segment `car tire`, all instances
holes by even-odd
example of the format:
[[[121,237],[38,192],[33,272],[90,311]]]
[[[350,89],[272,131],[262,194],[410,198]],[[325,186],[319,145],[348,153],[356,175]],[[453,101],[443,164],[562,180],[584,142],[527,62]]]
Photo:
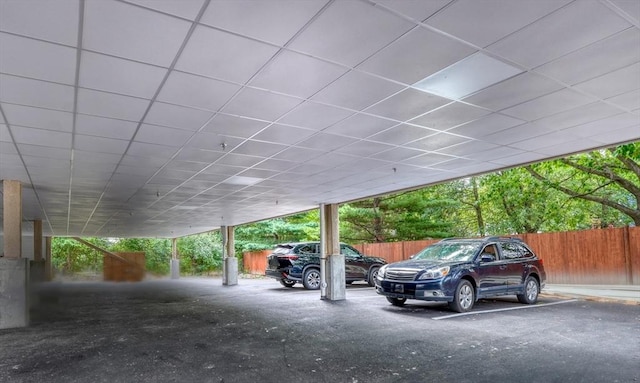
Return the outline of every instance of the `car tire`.
[[[451,302],[449,302],[449,308],[453,311],[460,313],[467,312],[471,310],[475,302],[475,292],[473,287],[471,283],[467,280],[463,279],[459,283],[456,288],[454,295],[454,300]]]
[[[292,281],[287,279],[280,279],[279,281],[281,285],[285,287],[292,288],[296,283],[296,281]]]
[[[321,281],[320,278],[320,271],[314,268],[310,268],[305,271],[303,278],[303,285],[305,289],[312,290],[316,290],[320,288]]]
[[[379,268],[380,267],[372,267],[369,272],[368,278],[367,282],[370,287],[374,287],[375,285],[375,279],[377,275]]]
[[[524,290],[523,294],[518,294],[517,297],[519,302],[525,304],[535,304],[537,301],[540,289],[539,288],[539,283],[534,277],[530,276],[525,280]]]
[[[400,298],[390,297],[386,297],[386,298],[390,304],[391,303],[394,306],[400,307],[404,306],[405,302],[406,302],[406,298]]]

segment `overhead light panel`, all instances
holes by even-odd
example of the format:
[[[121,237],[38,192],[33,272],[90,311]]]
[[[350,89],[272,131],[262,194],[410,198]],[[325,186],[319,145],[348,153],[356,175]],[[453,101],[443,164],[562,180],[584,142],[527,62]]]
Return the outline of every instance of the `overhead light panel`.
[[[227,179],[222,183],[226,184],[241,185],[250,186],[248,185],[253,185],[264,180],[263,178],[250,177],[242,176],[232,176]]]
[[[469,56],[462,60],[414,84],[413,87],[422,91],[455,100],[458,100],[487,87],[500,82],[523,72],[523,70],[512,66],[479,52]]]

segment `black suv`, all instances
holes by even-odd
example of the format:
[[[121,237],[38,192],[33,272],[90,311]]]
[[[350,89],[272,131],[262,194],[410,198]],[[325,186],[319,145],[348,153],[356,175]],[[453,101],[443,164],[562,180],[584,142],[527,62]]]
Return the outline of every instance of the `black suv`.
[[[316,290],[320,288],[320,242],[304,242],[302,243],[288,243],[276,245],[274,252],[267,257],[268,264],[264,275],[277,279],[284,287],[292,287],[300,281],[306,289]],[[340,251],[345,257],[345,278],[347,284],[357,281],[367,281],[370,286],[374,286],[377,272],[386,262],[383,258],[373,257],[363,255],[356,249],[346,244],[340,243]]]
[[[379,270],[376,280],[376,290],[378,294],[384,295],[392,305],[401,306],[409,299],[448,302],[451,309],[457,312],[465,312],[470,310],[478,299],[502,295],[516,295],[520,303],[531,304],[536,302],[541,288],[545,285],[546,274],[542,262],[520,238],[500,237],[488,237],[480,239],[446,239],[427,247],[407,260],[386,265]]]

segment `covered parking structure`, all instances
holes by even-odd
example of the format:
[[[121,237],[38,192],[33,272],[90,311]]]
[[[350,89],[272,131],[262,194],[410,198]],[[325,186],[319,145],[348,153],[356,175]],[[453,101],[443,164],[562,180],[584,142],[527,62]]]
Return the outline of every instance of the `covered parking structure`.
[[[485,2],[466,0],[369,0],[245,1],[191,0],[187,1],[105,0],[24,1],[0,0],[0,176],[2,180],[3,256],[0,260],[2,284],[0,328],[28,325],[27,291],[30,259],[41,260],[48,236],[177,237],[221,228],[230,240],[236,225],[321,207],[323,250],[330,267],[325,298],[344,299],[343,262],[335,250],[339,240],[337,206],[343,202],[502,169],[640,139],[640,3],[634,0],[576,0]],[[225,283],[236,284],[232,242],[226,240]]]

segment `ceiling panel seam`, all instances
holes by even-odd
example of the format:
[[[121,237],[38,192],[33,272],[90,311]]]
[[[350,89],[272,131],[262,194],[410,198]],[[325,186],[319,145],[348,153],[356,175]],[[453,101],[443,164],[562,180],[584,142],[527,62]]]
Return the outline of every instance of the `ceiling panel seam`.
[[[172,71],[176,64],[181,54],[194,31],[211,0],[205,0],[194,21],[190,21],[191,25],[184,39],[158,87],[138,123],[133,135],[114,170],[110,178],[107,182],[98,200],[84,226],[82,232],[84,233],[92,218],[95,213],[112,181],[126,154],[129,150],[145,119]],[[118,210],[98,229],[97,233],[106,225],[110,222],[113,217],[118,214]]]
[[[298,36],[332,4],[334,0],[328,2],[289,39],[282,47],[278,47],[278,51],[255,72],[228,100],[191,136],[183,146],[192,141],[197,133],[201,131],[219,114],[228,105],[246,88],[261,89],[248,86],[251,81],[268,67],[268,65],[274,61],[291,43]],[[197,176],[216,164],[226,156],[234,151],[235,148],[231,148],[228,153],[226,152],[219,158],[205,167],[195,174],[163,195],[149,205],[151,207],[162,200],[166,196],[170,194]],[[237,146],[239,146],[246,142],[268,128],[280,119],[282,116],[273,122],[269,121],[269,124],[246,139]],[[169,161],[162,166],[144,185],[148,184],[150,180],[167,166],[169,162],[177,156],[182,149],[181,147],[172,157]],[[188,201],[200,195],[222,183],[221,182],[206,189],[186,200],[183,203]],[[307,99],[296,97],[301,101],[299,105],[305,102]],[[269,92],[273,93],[280,93],[279,92]]]

